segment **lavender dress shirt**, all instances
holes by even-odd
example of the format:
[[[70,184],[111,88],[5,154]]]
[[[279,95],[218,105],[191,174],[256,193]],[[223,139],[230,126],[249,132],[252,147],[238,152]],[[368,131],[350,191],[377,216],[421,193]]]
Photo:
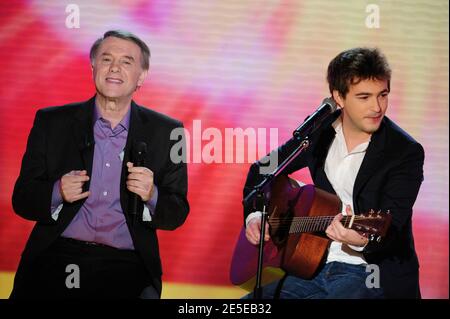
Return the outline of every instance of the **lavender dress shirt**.
[[[128,133],[130,118],[130,110],[115,128],[111,129],[111,123],[102,117],[96,105],[94,113],[94,136],[95,144],[92,173],[90,177],[90,194],[76,215],[61,236],[80,240],[100,243],[121,249],[135,249],[131,237],[120,202],[120,183],[123,155]],[[63,206],[63,200],[59,191],[60,181],[56,181],[53,188],[51,210],[52,217],[56,220]],[[158,195],[156,184],[152,198],[144,205],[143,221],[150,220],[155,209]]]

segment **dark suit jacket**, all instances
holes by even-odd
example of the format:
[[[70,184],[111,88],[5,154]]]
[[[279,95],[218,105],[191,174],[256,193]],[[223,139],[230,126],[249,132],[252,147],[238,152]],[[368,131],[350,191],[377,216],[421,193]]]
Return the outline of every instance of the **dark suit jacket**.
[[[355,181],[353,192],[353,202],[355,213],[365,213],[372,209],[384,211],[390,210],[392,217],[392,223],[385,238],[380,243],[372,242],[365,247],[363,253],[368,263],[379,265],[380,269],[381,286],[387,298],[416,298],[420,297],[418,270],[419,266],[417,256],[415,251],[412,230],[412,209],[423,179],[424,150],[421,145],[389,119],[385,116],[378,131],[373,134],[365,156]],[[329,148],[335,136],[335,131],[331,125],[340,113],[338,111],[325,122],[319,130],[312,135],[310,147],[287,167],[283,174],[289,174],[302,168],[308,167],[315,185],[328,192],[336,194],[324,172],[324,165]],[[244,196],[260,181],[259,168],[260,163],[256,162],[251,167],[244,190]],[[292,139],[278,149],[279,163],[299,144]],[[244,219],[253,209],[247,206],[244,210]]]
[[[130,124],[124,155],[121,177],[120,200],[135,248],[142,258],[153,279],[155,288],[160,292],[162,273],[156,229],[172,230],[183,224],[189,212],[187,197],[187,171],[185,163],[174,164],[169,155],[172,146],[180,141],[170,139],[171,129],[182,128],[182,123],[156,112],[137,105],[132,101]],[[51,219],[50,207],[53,184],[65,174],[73,170],[86,170],[91,177],[94,148],[93,141],[93,113],[95,105],[95,97],[86,102],[42,109],[38,111],[28,139],[27,148],[23,158],[20,174],[14,188],[12,201],[14,210],[18,215],[36,222],[22,255],[21,265],[29,263],[59,237],[77,213],[85,200],[64,204],[57,221]],[[154,182],[158,189],[158,198],[154,216],[151,222],[138,222],[132,226],[128,214],[129,193],[126,188],[127,169],[126,164],[130,159],[132,145],[136,142],[147,142],[147,152],[144,165],[154,172]],[[84,184],[85,191],[89,188],[89,181]]]

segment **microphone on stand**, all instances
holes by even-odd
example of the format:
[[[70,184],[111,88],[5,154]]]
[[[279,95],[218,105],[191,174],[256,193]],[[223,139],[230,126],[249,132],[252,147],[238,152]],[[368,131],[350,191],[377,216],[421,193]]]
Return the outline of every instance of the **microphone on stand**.
[[[313,133],[329,115],[333,113],[337,110],[337,106],[334,100],[330,97],[323,99],[321,104],[313,114],[307,117],[303,123],[295,130],[294,130],[293,134],[296,139],[302,139]]]
[[[293,137],[291,138],[281,146],[283,149],[292,151],[300,149],[299,141],[303,141],[318,129],[327,118],[336,111],[338,107],[334,100],[330,97],[323,99],[321,104],[313,114],[307,117],[303,123],[298,128],[293,131]],[[272,173],[266,175],[271,175],[275,176],[281,173],[285,167],[291,163],[294,158],[298,156],[291,152],[291,155],[284,159]],[[258,191],[255,189],[244,198],[242,202],[245,207],[249,207],[249,205],[253,204],[253,200]],[[263,182],[257,186],[262,187]],[[275,153],[275,157],[279,155]],[[268,184],[268,180],[264,185]],[[261,159],[260,161],[260,168],[261,166]]]

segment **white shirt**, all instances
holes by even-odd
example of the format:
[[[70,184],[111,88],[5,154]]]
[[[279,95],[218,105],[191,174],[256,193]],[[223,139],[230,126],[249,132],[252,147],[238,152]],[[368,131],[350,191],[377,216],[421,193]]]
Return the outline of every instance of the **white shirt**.
[[[357,146],[350,152],[348,152],[342,128],[341,118],[338,118],[333,124],[336,134],[335,138],[330,146],[325,163],[325,171],[326,175],[337,195],[342,202],[342,214],[346,215],[345,208],[348,204],[354,212],[353,204],[353,190],[356,177],[367,150],[370,141],[365,142]],[[361,252],[364,247],[351,246],[333,241],[332,240],[329,251],[326,263],[336,261],[351,264],[367,264]]]
[[[342,214],[346,215],[345,209],[348,204],[354,212],[353,204],[353,190],[356,177],[367,150],[370,141],[365,142],[357,146],[349,153],[346,144],[342,129],[342,124],[340,116],[332,125],[336,131],[336,135],[329,149],[325,163],[325,173],[337,195],[342,202]],[[353,246],[344,244],[334,241],[332,241],[329,248],[329,252],[326,261],[327,263],[335,261],[351,264],[367,264],[361,252],[364,247]],[[260,218],[262,212],[253,212],[246,218],[246,226],[249,222],[252,218]]]

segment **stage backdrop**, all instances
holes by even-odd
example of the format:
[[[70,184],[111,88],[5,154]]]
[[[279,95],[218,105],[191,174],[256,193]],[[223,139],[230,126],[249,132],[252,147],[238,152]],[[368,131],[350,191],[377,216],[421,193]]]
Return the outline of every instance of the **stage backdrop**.
[[[258,153],[241,154],[251,143],[251,138],[241,145],[225,140],[226,130],[240,128],[248,133],[267,133],[258,137],[259,152],[268,151],[270,138],[280,144],[290,137],[291,133],[318,105],[328,95],[325,74],[328,63],[339,51],[356,46],[376,46],[385,52],[393,69],[392,90],[388,115],[425,146],[425,179],[415,206],[413,221],[416,246],[420,261],[422,295],[426,298],[448,298],[448,74],[448,1],[377,0],[369,1],[297,1],[283,0],[251,1],[103,0],[37,1],[2,1],[0,5],[0,71],[2,82],[0,86],[0,292],[6,297],[23,248],[33,224],[14,215],[11,205],[11,196],[35,113],[39,108],[90,99],[94,93],[88,56],[90,45],[107,30],[115,28],[127,29],[142,37],[150,46],[152,54],[149,78],[135,97],[138,103],[182,120],[191,135],[190,148],[198,153],[189,164],[189,197],[191,212],[184,226],[173,232],[159,231],[164,271],[165,297],[204,298],[239,297],[244,291],[232,288],[228,276],[231,257],[242,222],[241,194],[249,163]],[[222,147],[215,163],[208,163],[207,145],[214,136]],[[306,170],[295,176],[306,181],[311,180]],[[239,155],[245,155],[245,163],[237,163]]]

